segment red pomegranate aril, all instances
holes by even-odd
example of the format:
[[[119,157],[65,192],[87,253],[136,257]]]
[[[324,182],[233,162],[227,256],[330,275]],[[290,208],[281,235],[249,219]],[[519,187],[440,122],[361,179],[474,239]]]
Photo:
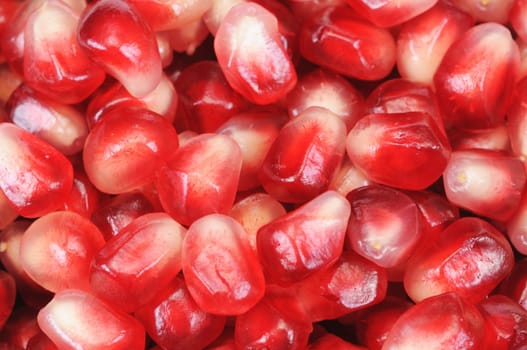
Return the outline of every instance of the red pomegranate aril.
[[[11,315],[0,332],[0,342],[6,342],[9,346],[6,350],[16,350],[27,349],[27,346],[31,338],[40,332],[37,322],[37,312],[35,309],[22,305],[14,308]]]
[[[313,328],[311,323],[307,317],[298,301],[294,296],[281,293],[276,294],[271,290],[266,295],[258,304],[245,313],[236,317],[234,334],[236,349],[253,349],[302,350],[306,348],[309,336]]]
[[[107,201],[103,203],[95,210],[91,216],[91,220],[100,230],[106,240],[108,240],[112,237],[117,235],[120,231],[135,219],[141,216],[155,211],[152,204],[145,195],[138,191],[134,191],[121,194],[111,198]]]
[[[172,279],[181,271],[181,248],[186,229],[165,213],[149,213],[136,218],[116,235],[107,241],[94,257],[89,275],[90,284],[94,294],[110,303],[114,307],[130,312],[134,311],[154,298],[158,291],[169,284]]]
[[[326,108],[341,118],[345,123],[348,131],[350,130],[358,119],[362,116],[365,110],[364,99],[360,92],[348,81],[336,73],[321,69],[316,69],[300,78],[294,89],[287,95],[287,105],[289,116],[292,118],[296,117],[308,108],[314,106]]]
[[[523,257],[518,259],[515,264],[511,272],[499,286],[499,293],[503,294],[509,297],[515,301],[519,304],[527,311],[527,258]]]
[[[448,131],[448,137],[453,150],[485,149],[498,151],[509,152],[511,148],[509,133],[507,126],[502,124],[493,128],[485,129],[463,129],[453,128]],[[507,124],[510,124],[510,118]]]
[[[58,350],[57,346],[56,346],[46,334],[41,331],[35,335],[31,338],[27,344],[27,346],[26,350]]]
[[[520,254],[527,255],[527,195],[523,194],[521,200],[517,209],[511,218],[506,222],[507,235],[512,245]]]
[[[52,301],[38,312],[38,324],[44,333],[56,344],[59,349],[74,349],[97,350],[102,349],[115,350],[119,349],[136,350],[143,350],[145,346],[145,331],[140,322],[130,315],[116,310],[111,306],[89,293],[83,291],[70,289],[59,292],[55,295]]]
[[[96,253],[104,244],[104,239],[97,227],[86,218],[72,212],[58,211],[42,216],[32,223],[23,235],[20,245],[20,256],[23,268],[33,280],[46,289],[55,292],[65,289],[72,288],[88,290],[89,286],[88,274],[92,259]]]
[[[160,289],[160,293],[156,299],[142,307],[135,312],[135,316],[143,323],[147,332],[154,342],[164,349],[203,349],[221,335],[224,329],[226,318],[223,316],[214,315],[207,313],[201,309],[192,298],[185,284],[185,281],[180,277],[176,277],[166,288]]]
[[[25,82],[35,89],[63,103],[77,103],[87,98],[105,80],[105,74],[103,70],[90,60],[81,48],[77,39],[77,25],[81,11],[72,8],[62,1],[54,0],[45,0],[28,18],[25,26],[24,39],[24,61],[23,65]]]
[[[0,269],[0,331],[11,314],[15,303],[16,293],[16,288],[15,279],[8,273]]]
[[[325,108],[319,107],[310,107],[283,126],[267,154],[259,171],[259,178],[264,189],[271,195],[280,201],[291,203],[302,203],[313,198],[327,190],[330,182],[344,155],[346,138],[346,126],[340,118]]]
[[[185,53],[190,56],[194,54],[196,50],[206,39],[210,33],[201,17],[197,19],[180,28],[173,29],[165,33],[167,34],[171,51],[172,50],[181,53]]]
[[[73,182],[73,169],[71,163],[61,153],[44,141],[15,125],[8,123],[0,123],[0,163],[4,166],[0,167],[0,188],[6,196],[10,203],[21,216],[35,218],[46,214],[58,208],[64,201],[70,193]]]
[[[74,212],[88,218],[90,218],[93,212],[98,209],[104,197],[102,193],[96,189],[87,176],[82,166],[76,166],[74,169],[74,173],[73,186],[69,196],[65,201],[61,209]]]
[[[211,214],[195,220],[189,228],[183,242],[182,259],[183,272],[189,290],[196,303],[206,312],[221,315],[238,315],[246,312],[259,302],[265,292],[265,279],[256,253],[252,250],[247,234],[239,223],[231,217],[221,214]]]
[[[79,153],[82,149],[89,130],[84,116],[78,110],[71,106],[56,102],[45,95],[33,89],[24,82],[12,93],[6,104],[6,110],[9,114],[9,118],[13,123],[37,136],[48,143],[67,156],[73,155]]]
[[[9,26],[11,20],[19,8],[23,4],[17,0],[4,0],[0,5],[0,32],[3,33]]]
[[[322,67],[332,70],[345,76],[369,81],[382,79],[388,75],[395,66],[396,54],[396,48],[395,41],[391,33],[387,30],[377,27],[361,18],[351,8],[343,7],[329,7],[304,22],[299,34],[299,44],[300,52],[305,59]]]
[[[472,149],[452,152],[450,159],[443,175],[444,187],[447,198],[453,204],[471,211],[476,214],[485,216],[496,220],[503,221],[510,219],[519,206],[526,179],[523,163],[518,159],[503,153],[494,151]]]
[[[474,20],[471,16],[443,1],[438,1],[435,6],[431,8],[427,11],[403,24],[398,32],[397,41],[397,68],[399,73],[403,78],[429,85],[433,84],[433,77],[440,63],[446,52],[453,42],[458,39],[460,35],[474,25]]]
[[[497,23],[482,23],[471,28],[462,34],[450,47],[445,54],[434,76],[434,85],[439,104],[442,111],[446,127],[454,126],[464,128],[479,129],[493,127],[503,123],[507,109],[512,101],[514,85],[517,79],[520,62],[520,55],[518,47],[507,28]]]
[[[153,181],[156,173],[178,147],[177,133],[171,123],[157,113],[141,108],[123,106],[111,110],[105,114],[103,119],[93,127],[86,140],[84,147],[83,158],[85,171],[96,188],[105,193],[116,194],[127,192],[137,189]]]
[[[163,68],[168,68],[173,61],[174,55],[173,49],[171,48],[170,37],[167,32],[156,32],[155,34],[156,38],[156,42],[158,47],[158,51],[160,56]]]
[[[271,222],[275,219],[286,214],[286,211],[283,205],[274,198],[266,193],[257,192],[246,197],[236,202],[228,214],[240,223],[249,237],[249,241],[252,248],[257,252],[256,239],[258,230],[263,226]]]
[[[249,111],[247,112],[238,114],[230,118],[218,128],[216,132],[230,137],[239,145],[242,152],[242,164],[238,188],[239,192],[240,191],[253,189],[261,185],[258,175],[267,154],[280,131],[281,127],[285,124],[288,119],[284,113]]]
[[[475,18],[479,22],[496,22],[506,24],[508,21],[512,13],[513,3],[517,2],[517,0],[487,1],[477,0],[449,0],[452,4]]]
[[[366,186],[373,183],[368,179],[367,179],[363,172],[356,167],[351,161],[348,156],[344,158],[337,171],[331,180],[329,186],[329,190],[334,190],[345,196],[350,192],[355,189],[364,186]]]
[[[241,150],[237,143],[229,136],[216,134],[202,134],[192,138],[175,152],[167,164],[159,169],[156,183],[161,203],[165,211],[183,225],[189,225],[199,218],[208,214],[216,213],[227,214],[234,204],[242,163],[242,155]]]
[[[246,2],[246,0],[216,0],[212,2],[211,7],[207,10],[203,16],[203,20],[208,29],[213,36],[215,36],[221,23],[222,23],[224,18],[227,14],[231,8],[241,3]]]
[[[246,106],[246,101],[236,92],[229,85],[218,63],[213,61],[200,61],[185,68],[175,82],[175,86],[179,94],[180,105],[186,113],[185,122],[189,129],[200,133],[213,132],[226,121],[231,117],[242,111]]]
[[[283,285],[288,285],[301,280],[316,272],[326,268],[336,261],[342,252],[345,238],[345,233],[350,211],[350,205],[343,196],[333,191],[326,191],[300,207],[276,219],[260,228],[257,234],[257,247],[261,263],[268,278],[268,282]]]
[[[509,134],[512,153],[517,156],[525,162],[527,158],[527,143],[524,136],[527,129],[527,77],[520,80],[516,85],[512,103],[507,113],[507,129]]]
[[[513,300],[503,295],[492,295],[481,302],[478,306],[487,322],[489,326],[490,330],[488,337],[493,339],[489,343],[489,348],[496,349],[518,349],[523,345],[527,344],[527,310]]]
[[[420,212],[415,202],[408,196],[402,192],[392,188],[376,185],[371,185],[355,189],[348,194],[347,198],[351,206],[351,213],[349,223],[347,227],[347,238],[354,251],[382,267],[391,268],[404,264],[421,238],[423,229]]]
[[[101,0],[95,2],[91,2],[81,16],[78,26],[78,38],[80,45],[91,59],[99,65],[108,73],[121,82],[132,96],[140,98],[145,96],[157,87],[162,76],[162,62],[158,51],[156,39],[152,30],[131,4],[123,0]]]
[[[485,345],[485,321],[482,315],[475,306],[455,293],[447,293],[426,299],[408,309],[395,323],[389,333],[383,345],[382,350],[409,349],[410,350],[426,348],[431,350],[454,349],[482,349]]]
[[[404,277],[404,284],[406,292],[414,301],[418,302],[428,297],[447,292],[456,292],[464,298],[472,302],[479,302],[497,286],[511,271],[514,265],[514,258],[511,246],[501,232],[487,222],[475,217],[464,217],[450,224],[439,236],[434,243],[429,245],[426,249],[416,252],[408,263]]]
[[[407,112],[406,113],[380,114],[370,114],[365,116],[358,121],[348,135],[346,145],[347,153],[354,165],[362,171],[366,177],[375,182],[397,188],[413,190],[421,190],[427,188],[439,179],[447,164],[451,150],[443,131],[427,112]]]
[[[255,3],[249,2],[243,2],[231,8],[221,23],[214,40],[214,49],[220,66],[232,88],[250,101],[257,104],[267,104],[275,102],[284,97],[295,85],[297,81],[296,72],[286,49],[281,39],[277,18],[265,8]]]

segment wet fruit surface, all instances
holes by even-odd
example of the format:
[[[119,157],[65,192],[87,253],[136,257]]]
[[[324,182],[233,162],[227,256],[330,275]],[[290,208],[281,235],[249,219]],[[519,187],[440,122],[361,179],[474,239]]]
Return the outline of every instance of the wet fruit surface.
[[[0,0],[0,349],[15,350],[181,350],[305,350],[389,350],[393,349],[526,350],[527,338],[527,0],[417,0]]]

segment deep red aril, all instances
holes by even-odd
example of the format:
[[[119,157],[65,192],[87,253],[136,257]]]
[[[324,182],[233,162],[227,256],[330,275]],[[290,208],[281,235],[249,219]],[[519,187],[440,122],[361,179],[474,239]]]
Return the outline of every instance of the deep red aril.
[[[0,188],[6,196],[10,203],[21,216],[35,218],[46,214],[58,208],[64,201],[70,193],[73,182],[73,169],[71,163],[61,153],[44,141],[15,125],[8,123],[0,123],[0,163],[4,166],[0,167]]]
[[[156,184],[163,209],[183,225],[189,225],[199,218],[208,214],[217,213],[228,214],[234,202],[242,164],[242,155],[241,150],[237,143],[229,136],[217,134],[202,134],[192,138],[175,152],[165,166],[159,168]]]
[[[420,112],[405,112],[407,113],[377,114],[368,114],[359,120],[348,134],[346,144],[347,153],[353,163],[371,180],[378,183],[402,189],[417,190],[425,189],[439,179],[447,164],[450,154],[450,146],[443,131],[428,113]]]
[[[435,5],[439,0],[405,0],[396,2],[384,1],[358,0],[347,0],[348,4],[360,15],[367,19],[377,26],[382,27],[391,27],[400,24],[409,20],[424,12]]]
[[[26,350],[58,350],[57,346],[56,346],[46,334],[41,331],[35,335],[31,338],[27,344],[27,346]]]
[[[351,213],[347,230],[347,239],[354,251],[382,267],[391,268],[404,264],[412,253],[423,233],[423,227],[419,210],[415,202],[408,196],[402,192],[392,188],[376,185],[371,185],[355,189],[348,194],[347,198],[351,206]]]
[[[157,113],[141,108],[120,106],[106,113],[101,121],[95,125],[88,135],[84,146],[83,159],[85,171],[92,182],[102,193],[117,194],[132,191],[153,181],[158,170],[178,147],[177,133],[171,123]]]
[[[13,17],[19,8],[23,4],[17,0],[5,0],[0,5],[0,33],[4,33],[7,28],[9,28],[10,22]]]
[[[316,69],[301,77],[295,87],[287,96],[287,105],[289,116],[292,118],[299,116],[303,111],[310,107],[315,106],[326,108],[341,118],[345,123],[348,131],[352,128],[355,123],[364,113],[364,99],[362,95],[350,82],[339,75],[330,71],[320,69]]]
[[[0,332],[0,342],[6,342],[9,346],[6,350],[12,350],[27,349],[27,345],[32,337],[40,332],[36,317],[37,315],[37,310],[24,305],[15,307],[11,315]]]
[[[336,261],[342,252],[345,238],[345,232],[350,210],[349,204],[343,196],[333,191],[326,191],[300,207],[276,219],[260,228],[257,234],[257,247],[260,260],[266,274],[268,283],[274,283],[282,285],[288,285],[301,280],[316,272],[328,267]]]
[[[482,215],[496,220],[503,221],[510,219],[518,207],[526,180],[526,176],[523,163],[518,159],[501,152],[484,150],[470,149],[472,150],[453,151],[443,175],[444,187],[448,200],[455,205],[466,209],[478,215]]]
[[[512,271],[499,286],[499,292],[511,298],[519,304],[527,311],[527,258],[523,257],[517,260],[514,266]]]
[[[109,239],[93,258],[89,275],[90,286],[95,295],[108,302],[114,307],[129,312],[136,310],[156,297],[158,290],[164,288],[181,270],[182,241],[185,235],[186,229],[165,213],[149,213],[136,218],[115,236]]]
[[[291,203],[302,203],[315,197],[328,189],[329,183],[343,158],[346,138],[346,126],[340,118],[325,108],[319,107],[310,107],[284,125],[267,153],[259,172],[259,178],[263,187],[267,192],[280,201]]]
[[[506,24],[513,12],[513,3],[517,3],[517,0],[488,1],[474,0],[449,0],[452,4],[475,18],[479,22],[496,22]]]
[[[293,286],[302,305],[311,321],[315,322],[337,318],[379,303],[385,298],[388,284],[385,270],[372,262],[350,251],[344,251],[337,261],[327,268],[316,273]]]
[[[527,255],[527,195],[523,194],[518,207],[514,214],[506,224],[506,232],[509,239],[512,245],[520,254]]]
[[[91,220],[100,230],[106,241],[112,237],[117,235],[121,230],[135,219],[145,214],[150,213],[155,211],[152,204],[145,195],[138,191],[134,191],[125,193],[109,198],[96,209],[91,216]]]
[[[297,80],[296,72],[287,51],[281,39],[277,18],[265,8],[255,3],[245,2],[232,7],[222,21],[215,36],[214,43],[214,49],[220,66],[232,88],[238,92],[251,102],[258,104],[268,104],[279,100],[292,90]]]
[[[105,72],[91,60],[81,48],[77,39],[77,25],[81,11],[73,8],[62,1],[54,0],[45,0],[27,19],[24,32],[24,54],[23,65],[25,82],[30,86],[60,102],[67,103],[77,103],[87,98],[105,79]]]
[[[505,296],[497,294],[489,296],[478,305],[489,326],[489,334],[486,336],[491,339],[488,344],[489,348],[498,350],[503,349],[519,349],[523,345],[527,344],[527,310],[513,300]]]
[[[327,333],[316,340],[309,345],[305,350],[325,350],[329,349],[336,350],[366,350],[366,348],[359,346],[353,344],[348,342],[337,336],[330,333]]]
[[[238,186],[239,191],[249,190],[260,186],[260,181],[258,175],[265,158],[279,133],[282,126],[286,123],[288,119],[285,113],[249,111],[231,117],[216,130],[217,133],[229,136],[239,145],[242,152],[242,164]]]
[[[180,106],[184,109],[186,116],[184,121],[188,128],[200,133],[209,132],[215,132],[217,128],[230,118],[245,109],[247,102],[236,92],[231,87],[227,81],[217,62],[213,61],[200,61],[189,66],[183,70],[175,82],[175,86],[179,94]]]
[[[443,1],[439,1],[432,8],[418,16],[402,24],[397,37],[397,68],[400,75],[404,78],[425,84],[431,85],[433,81],[433,77],[444,55],[453,42],[458,39],[460,35],[474,25],[474,20],[471,16]]]
[[[503,123],[507,109],[512,101],[514,85],[517,79],[520,62],[519,50],[508,29],[502,25],[495,23],[483,23],[475,26],[463,33],[450,47],[445,54],[434,76],[434,85],[439,104],[442,111],[446,127],[454,126],[464,128],[482,129],[496,126]]]
[[[407,300],[400,298],[391,296],[387,296],[382,302],[364,310],[358,313],[356,325],[356,333],[359,343],[365,346],[370,350],[381,350],[390,330],[401,315],[410,308],[413,304]]]
[[[130,315],[116,310],[111,306],[87,292],[70,289],[56,293],[51,302],[38,312],[38,327],[61,349],[77,349],[96,350],[100,349],[125,350],[143,350],[145,346],[145,331],[140,322]]]
[[[387,76],[395,66],[396,54],[396,46],[392,34],[387,30],[377,27],[361,18],[351,8],[340,6],[338,7],[329,7],[306,20],[303,24],[299,34],[299,47],[301,55],[306,59],[311,62],[349,77],[365,80],[378,80]]]
[[[527,142],[524,136],[526,131],[527,125],[527,77],[520,80],[516,85],[514,91],[514,95],[512,103],[507,113],[507,124],[506,124],[510,139],[510,144],[513,155],[518,156],[525,164],[527,157]]]
[[[388,334],[382,348],[384,350],[409,349],[420,349],[424,347],[431,350],[454,349],[482,349],[485,344],[485,321],[482,315],[475,306],[455,293],[447,293],[426,299],[411,307],[399,317]]]
[[[184,238],[182,252],[182,266],[187,286],[193,298],[202,309],[207,312],[220,315],[238,315],[246,312],[257,304],[263,296],[265,291],[265,279],[257,255],[250,246],[249,238],[241,225],[231,217],[220,214],[211,214],[195,220],[189,228]]]
[[[16,293],[16,288],[15,279],[8,273],[0,269],[0,331],[11,314],[15,303]]]
[[[309,336],[313,328],[311,323],[307,317],[297,299],[292,295],[281,293],[274,293],[271,289],[259,303],[245,313],[236,317],[234,337],[235,339],[235,345],[237,349],[253,349],[302,350],[306,348]]]
[[[15,124],[37,136],[48,143],[67,156],[73,155],[78,153],[83,149],[84,143],[89,131],[84,115],[74,107],[60,103],[33,89],[25,83],[22,83],[10,96],[6,104],[6,111],[9,116],[9,120]]]
[[[156,32],[169,30],[183,27],[188,24],[201,17],[210,7],[213,1],[211,0],[171,0],[167,1],[157,0],[152,1],[136,0],[127,0],[151,28]]]
[[[78,165],[74,167],[74,176],[72,189],[69,196],[66,199],[61,209],[74,212],[88,218],[90,218],[93,212],[98,209],[104,197],[102,193],[95,188],[88,178],[82,166]]]
[[[161,289],[156,299],[145,305],[136,311],[134,315],[143,323],[148,334],[157,344],[165,349],[202,349],[219,337],[223,331],[226,321],[225,317],[207,313],[200,308],[192,298],[187,288],[184,280],[180,277],[175,277],[166,288]]]
[[[434,242],[424,249],[415,253],[408,263],[404,277],[405,290],[412,299],[417,302],[429,297],[448,292],[455,292],[464,298],[472,302],[479,302],[497,286],[511,271],[514,265],[514,258],[512,248],[502,233],[490,224],[481,219],[473,217],[464,217],[453,222],[444,230]]]
[[[508,125],[501,124],[493,128],[485,129],[465,129],[451,128],[448,132],[448,137],[453,150],[485,149],[498,151],[509,152],[511,148],[511,138],[510,138],[507,125],[510,126],[512,118],[508,117]]]
[[[86,218],[72,212],[58,211],[43,216],[34,221],[24,233],[20,245],[20,257],[23,268],[34,281],[49,291],[55,292],[65,289],[72,288],[88,290],[89,286],[88,274],[92,259],[96,253],[104,244],[104,239],[97,227]]]
[[[155,36],[151,29],[145,21],[128,2],[121,0],[102,0],[91,3],[81,15],[78,25],[78,38],[80,45],[91,59],[99,65],[109,74],[118,79],[133,97],[143,97],[155,89],[158,85],[162,76],[162,63],[158,50]]]
[[[286,214],[286,211],[283,205],[274,198],[266,193],[256,192],[236,202],[229,213],[229,215],[239,222],[242,226],[247,234],[252,248],[256,251],[257,249],[256,245],[257,231],[263,226],[273,221],[277,218]]]

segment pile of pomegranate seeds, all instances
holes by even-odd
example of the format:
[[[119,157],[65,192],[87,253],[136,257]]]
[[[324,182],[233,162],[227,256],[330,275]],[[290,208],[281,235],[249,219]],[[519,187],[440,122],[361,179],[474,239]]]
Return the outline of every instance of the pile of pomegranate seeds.
[[[0,0],[0,349],[59,350],[245,350],[360,350],[527,350],[527,0]]]

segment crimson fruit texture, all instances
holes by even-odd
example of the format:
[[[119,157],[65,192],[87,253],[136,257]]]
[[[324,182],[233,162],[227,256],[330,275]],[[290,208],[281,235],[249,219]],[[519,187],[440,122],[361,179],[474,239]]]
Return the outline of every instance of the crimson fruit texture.
[[[526,350],[527,342],[527,0],[0,0],[0,349],[59,350],[327,350],[421,350],[425,349]]]

